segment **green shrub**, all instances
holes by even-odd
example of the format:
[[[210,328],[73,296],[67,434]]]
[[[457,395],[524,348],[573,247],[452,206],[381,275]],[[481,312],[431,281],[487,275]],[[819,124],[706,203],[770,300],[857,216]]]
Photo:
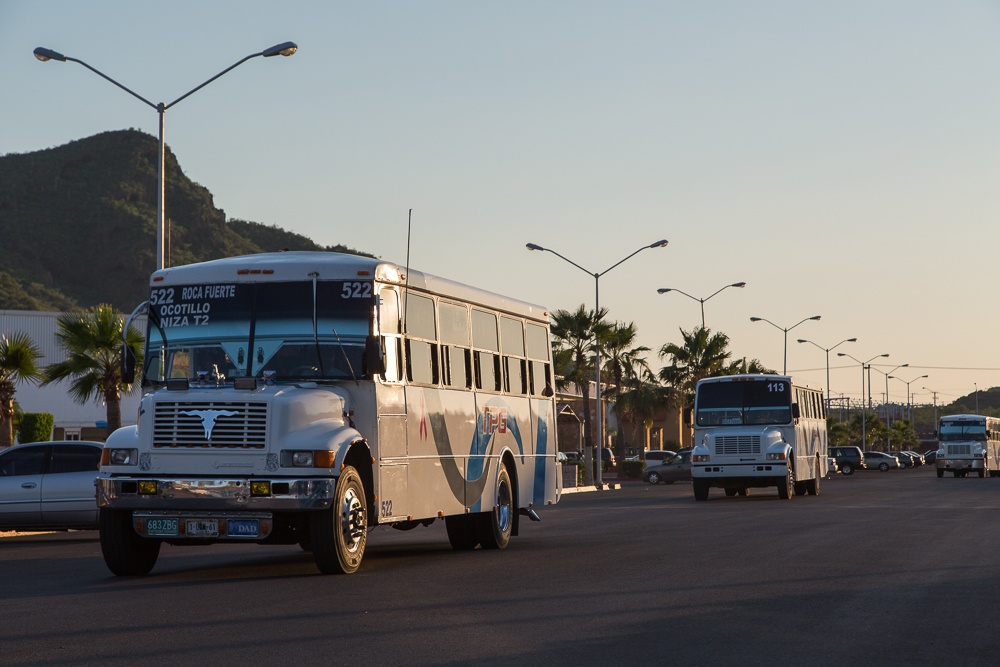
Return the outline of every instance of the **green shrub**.
[[[49,413],[22,413],[17,430],[19,443],[24,443],[39,442],[49,440],[52,435],[54,423],[54,416]]]
[[[630,478],[640,478],[643,470],[645,466],[645,462],[641,461],[631,461],[625,460],[620,463],[621,474],[625,477]]]

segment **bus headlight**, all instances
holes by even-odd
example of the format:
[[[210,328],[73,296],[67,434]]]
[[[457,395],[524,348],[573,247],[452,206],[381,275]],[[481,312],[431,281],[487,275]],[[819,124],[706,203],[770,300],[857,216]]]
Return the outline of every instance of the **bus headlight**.
[[[112,465],[119,466],[133,466],[138,464],[138,450],[126,448],[113,448],[102,450],[101,465],[104,466]]]
[[[766,457],[767,460],[775,460],[782,461],[786,460],[786,452],[780,452],[768,453]]]
[[[709,462],[711,456],[707,455],[701,454],[699,455],[693,455],[692,460],[697,463]]]
[[[337,453],[325,450],[287,450],[282,452],[280,459],[282,467],[317,468],[333,468]]]

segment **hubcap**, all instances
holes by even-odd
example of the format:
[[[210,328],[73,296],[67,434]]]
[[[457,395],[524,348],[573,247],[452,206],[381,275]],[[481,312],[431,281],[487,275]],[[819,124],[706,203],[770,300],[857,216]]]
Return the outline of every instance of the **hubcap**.
[[[344,495],[340,510],[341,516],[341,526],[345,545],[350,552],[357,549],[365,530],[365,511],[355,490],[349,488]]]
[[[511,508],[512,502],[511,492],[509,487],[505,480],[501,480],[498,490],[497,499],[497,524],[502,533],[506,533],[510,527],[512,516]]]

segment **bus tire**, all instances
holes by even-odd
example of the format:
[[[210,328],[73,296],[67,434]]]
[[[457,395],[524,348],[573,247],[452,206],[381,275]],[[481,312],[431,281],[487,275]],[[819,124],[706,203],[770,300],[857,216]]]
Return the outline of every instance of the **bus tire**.
[[[794,484],[794,494],[798,496],[804,496],[807,492],[807,482],[802,482],[796,481]]]
[[[132,512],[127,510],[116,510],[108,508],[101,508],[99,514],[100,541],[102,553],[105,561],[112,573],[118,576],[139,576],[148,574],[153,568],[156,562],[160,548],[160,541],[143,537],[136,533],[132,526]]]
[[[739,496],[744,497],[749,496],[750,492],[750,487],[743,487],[739,489],[738,490],[738,494]]]
[[[937,472],[937,477],[939,478],[943,478],[944,474],[944,470],[943,469],[939,469],[935,472]]]
[[[725,488],[724,490],[726,498],[727,497],[735,497],[737,494],[737,489],[735,488]]]
[[[984,478],[985,476],[985,470],[981,469],[978,472],[979,479],[980,478]]]
[[[515,505],[514,488],[505,464],[501,463],[498,470],[495,493],[493,497],[494,503],[491,509],[478,515],[477,522],[479,542],[483,549],[502,549],[508,546],[511,536],[516,509]]]
[[[449,542],[454,550],[472,550],[479,546],[479,540],[476,523],[474,521],[475,517],[472,515],[453,515],[445,517],[445,524]]]
[[[843,475],[849,475],[853,474],[854,470],[853,466],[850,462],[846,462],[841,465],[841,471]]]
[[[795,492],[796,483],[793,468],[789,465],[786,475],[778,480],[777,485],[779,498],[785,500],[790,499]]]
[[[337,480],[332,507],[326,510],[310,513],[310,536],[314,559],[319,570],[325,574],[351,574],[359,568],[365,551],[367,532],[367,518],[365,492],[360,476],[353,466],[345,466]]]
[[[694,494],[695,501],[705,501],[708,499],[710,486],[707,480],[696,479],[692,482]]]
[[[817,476],[807,482],[806,490],[808,494],[814,496],[818,496],[820,491],[820,481],[819,472],[817,469]]]

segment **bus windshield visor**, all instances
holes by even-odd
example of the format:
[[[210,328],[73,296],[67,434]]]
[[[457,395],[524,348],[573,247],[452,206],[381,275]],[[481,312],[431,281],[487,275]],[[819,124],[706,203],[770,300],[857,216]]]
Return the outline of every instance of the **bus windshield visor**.
[[[187,378],[191,380],[219,380],[227,378],[269,375],[278,381],[359,379],[365,374],[362,362],[365,339],[371,329],[374,306],[371,282],[335,281],[176,286],[152,289],[145,370],[147,381],[162,382],[171,378]]]
[[[987,441],[986,429],[984,423],[968,422],[942,422],[940,430],[939,441],[943,442],[968,441]]]
[[[784,380],[763,380],[759,381],[733,381],[704,383],[698,387],[696,402],[696,422],[698,426],[743,425],[760,424],[788,424],[791,420],[791,392],[789,383]]]

